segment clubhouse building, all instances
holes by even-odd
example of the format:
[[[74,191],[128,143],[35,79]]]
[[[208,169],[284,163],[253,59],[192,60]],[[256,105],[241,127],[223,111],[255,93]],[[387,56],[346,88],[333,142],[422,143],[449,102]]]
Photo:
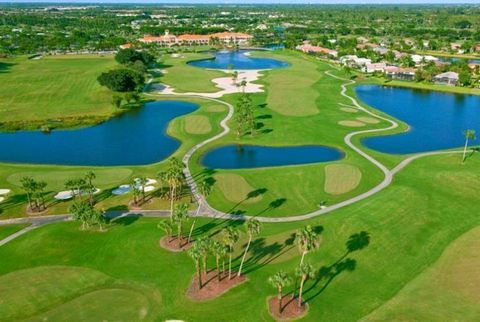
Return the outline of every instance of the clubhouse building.
[[[249,43],[253,37],[249,34],[234,32],[224,32],[206,35],[189,34],[185,34],[177,36],[166,31],[164,35],[160,36],[154,36],[146,35],[142,38],[138,39],[140,42],[148,44],[155,44],[168,47],[176,45],[207,45],[211,43],[220,43],[234,45],[245,45]]]

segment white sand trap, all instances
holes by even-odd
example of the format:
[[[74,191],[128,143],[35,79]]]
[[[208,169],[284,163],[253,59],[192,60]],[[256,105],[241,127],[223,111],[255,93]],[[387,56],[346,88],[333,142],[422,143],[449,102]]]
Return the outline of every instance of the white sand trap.
[[[376,124],[380,123],[380,120],[376,119],[377,118],[367,117],[357,117],[357,120],[365,123],[372,124]]]
[[[4,201],[5,199],[5,197],[0,197],[0,203]]]
[[[145,186],[152,185],[153,185],[157,184],[157,180],[149,178],[146,178],[146,182]],[[135,180],[134,178],[135,182],[137,182],[138,185],[139,179],[140,178],[135,178]]]
[[[188,92],[184,93],[176,93],[175,89],[165,84],[153,84],[152,88],[161,94],[174,95],[188,95],[186,96],[196,95],[213,98],[219,98],[227,94],[239,93],[243,91],[246,93],[256,93],[263,92],[263,85],[252,83],[259,79],[262,75],[260,70],[238,70],[238,76],[236,81],[233,81],[231,74],[235,71],[227,70],[221,70],[229,75],[226,77],[222,77],[213,79],[212,82],[216,84],[214,85],[222,90],[214,93]],[[243,89],[240,85],[244,81],[247,83]]]
[[[350,127],[361,127],[365,126],[365,123],[359,121],[351,120],[342,120],[344,121],[339,121],[338,124],[343,126]]]
[[[122,185],[112,191],[113,196],[114,195],[123,195],[129,193],[131,190],[131,186],[129,185]]]
[[[171,54],[172,59],[173,58],[177,58],[181,56],[180,55],[175,53]]]
[[[144,191],[146,192],[150,192],[155,190],[156,188],[153,186],[145,186]]]
[[[352,113],[357,113],[358,111],[357,109],[346,107],[342,107],[344,108],[340,108],[340,110],[345,112]]]
[[[71,190],[67,190],[69,191],[62,191],[58,193],[54,196],[54,199],[59,200],[67,200],[73,198],[73,195]],[[100,193],[101,191],[100,189],[96,188],[95,189],[93,193],[94,195]],[[81,195],[84,196],[88,195],[88,192],[82,192]]]
[[[9,189],[0,189],[0,195],[5,195],[11,192],[11,190]]]

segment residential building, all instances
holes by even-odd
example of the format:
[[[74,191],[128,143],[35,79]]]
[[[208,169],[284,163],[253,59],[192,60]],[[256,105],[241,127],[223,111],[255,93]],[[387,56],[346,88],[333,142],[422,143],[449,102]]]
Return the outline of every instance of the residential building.
[[[403,68],[395,66],[388,66],[384,69],[385,77],[391,79],[404,80],[409,81],[413,81],[415,78],[415,74],[416,70],[413,68]]]
[[[234,32],[225,32],[206,35],[186,34],[178,36],[173,35],[166,31],[164,35],[160,36],[154,36],[146,35],[142,38],[139,39],[140,42],[145,43],[153,43],[164,46],[183,45],[205,45],[209,44],[212,39],[216,39],[220,42],[227,44],[233,44],[244,45],[250,42],[253,36],[247,34]]]
[[[304,42],[304,44],[302,45],[297,46],[296,49],[301,51],[305,53],[314,54],[324,54],[329,55],[335,57],[337,57],[338,53],[337,51],[330,49],[318,46],[314,46]]]
[[[366,63],[362,69],[362,71],[367,73],[382,72],[382,74],[387,66],[386,63],[368,63],[367,65]]]
[[[345,65],[348,65],[352,67],[362,67],[366,65],[366,64],[370,64],[372,63],[371,59],[364,58],[360,58],[355,55],[347,55],[340,58],[340,62]]]
[[[459,74],[455,72],[450,72],[452,71],[448,72],[447,72],[439,74],[433,77],[433,80],[436,84],[449,85],[453,86],[457,84],[459,79]]]

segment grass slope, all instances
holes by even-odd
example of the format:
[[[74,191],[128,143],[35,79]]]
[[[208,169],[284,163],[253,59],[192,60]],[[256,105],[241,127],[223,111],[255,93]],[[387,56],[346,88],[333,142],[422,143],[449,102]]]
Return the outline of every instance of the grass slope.
[[[0,121],[7,123],[12,122],[21,127],[28,126],[27,122],[46,122],[50,120],[72,118],[84,118],[88,116],[102,118],[109,117],[114,111],[111,101],[111,94],[109,90],[99,85],[96,78],[101,73],[114,67],[116,63],[111,56],[81,56],[70,55],[60,56],[44,57],[38,60],[29,60],[25,57],[10,59],[4,59],[0,61],[10,67],[0,71]]]

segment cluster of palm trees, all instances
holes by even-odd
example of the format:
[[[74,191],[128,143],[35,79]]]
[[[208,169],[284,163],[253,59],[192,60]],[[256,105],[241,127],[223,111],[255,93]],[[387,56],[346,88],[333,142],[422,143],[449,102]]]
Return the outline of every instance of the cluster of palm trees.
[[[23,177],[21,180],[22,187],[25,192],[27,196],[28,206],[29,211],[34,212],[40,212],[46,210],[47,206],[45,200],[45,190],[47,186],[47,183],[43,181],[37,181],[31,177]]]
[[[65,189],[71,191],[72,196],[75,201],[83,196],[88,196],[88,203],[93,206],[94,202],[94,194],[96,190],[95,185],[94,187],[93,181],[96,177],[95,173],[91,171],[88,171],[83,178],[68,179],[65,183]]]
[[[158,177],[161,181],[166,183],[168,187],[169,192],[170,206],[170,210],[171,216],[173,216],[174,208],[174,202],[181,194],[181,189],[185,180],[184,172],[185,166],[179,159],[173,157],[169,159],[169,166],[165,172],[158,173]]]
[[[206,236],[198,239],[188,253],[194,262],[198,277],[199,289],[203,288],[202,275],[206,276],[209,271],[208,268],[208,256],[210,255],[214,256],[218,282],[222,280],[222,276],[226,275],[226,262],[228,258],[228,276],[224,276],[230,280],[233,278],[232,271],[232,259],[235,246],[239,240],[239,229],[229,226],[221,231],[221,240],[215,240]],[[237,278],[241,276],[245,259],[254,236],[259,234],[261,230],[261,223],[253,217],[245,222],[246,229],[249,237],[239,268],[236,274]]]
[[[158,227],[164,230],[167,236],[169,244],[173,239],[173,231],[176,227],[177,232],[175,237],[178,241],[178,247],[181,248],[183,239],[184,239],[183,234],[183,226],[184,222],[188,219],[188,203],[181,203],[174,206],[174,210],[171,214],[170,219],[162,221],[158,224]]]
[[[69,210],[71,212],[73,219],[82,223],[81,228],[83,230],[88,229],[95,225],[99,226],[100,231],[103,231],[103,224],[106,223],[106,219],[103,214],[103,212],[97,209],[88,201],[82,200],[78,200],[73,203]]]
[[[320,244],[320,240],[319,236],[309,224],[301,229],[297,230],[295,234],[295,242],[301,254],[301,258],[299,266],[295,269],[295,275],[297,279],[299,287],[297,300],[298,302],[298,307],[301,307],[303,303],[302,298],[304,285],[307,280],[315,277],[315,270],[311,264],[305,262],[305,256],[309,253],[319,248]],[[283,294],[283,289],[291,284],[292,278],[284,271],[280,271],[270,277],[268,281],[278,290],[279,312],[281,314],[284,308],[282,304]]]

